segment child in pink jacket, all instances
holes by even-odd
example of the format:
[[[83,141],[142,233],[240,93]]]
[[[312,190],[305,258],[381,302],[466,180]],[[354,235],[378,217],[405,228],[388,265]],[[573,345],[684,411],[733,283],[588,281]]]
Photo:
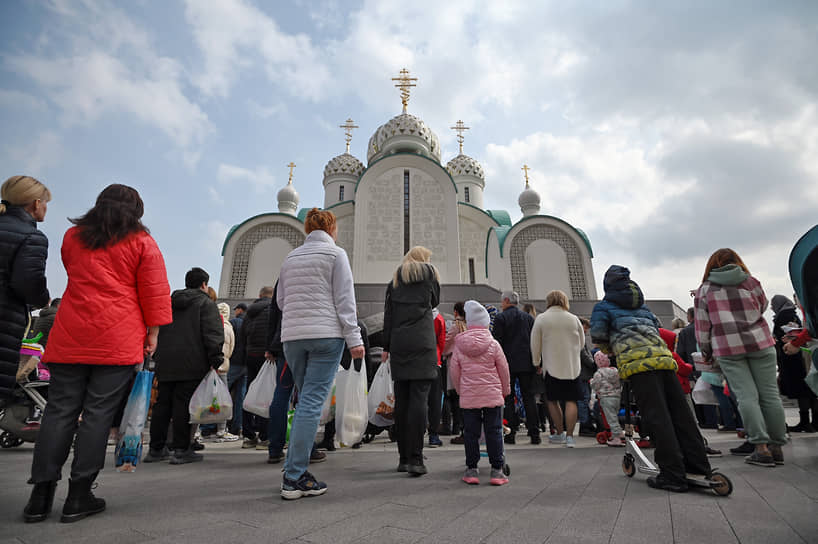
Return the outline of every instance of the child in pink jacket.
[[[450,362],[450,373],[453,385],[460,397],[460,406],[463,414],[466,463],[467,468],[461,480],[468,484],[479,484],[478,462],[480,458],[479,443],[481,428],[484,432],[491,469],[490,484],[503,485],[509,482],[503,471],[504,461],[502,427],[502,414],[505,397],[510,394],[510,379],[508,365],[502,349],[489,331],[490,318],[486,309],[478,302],[469,299],[465,304],[467,330],[457,335],[454,349]]]

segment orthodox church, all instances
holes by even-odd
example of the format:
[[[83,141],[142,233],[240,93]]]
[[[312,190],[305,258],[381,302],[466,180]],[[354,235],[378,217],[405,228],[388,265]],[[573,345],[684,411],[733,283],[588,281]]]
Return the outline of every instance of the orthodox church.
[[[590,241],[582,230],[554,216],[541,213],[539,194],[529,185],[528,166],[524,166],[525,187],[518,200],[523,217],[513,224],[507,211],[484,209],[483,193],[487,180],[480,162],[463,153],[463,132],[468,129],[460,120],[451,128],[457,131],[460,153],[444,164],[437,135],[422,119],[407,112],[409,90],[416,80],[404,69],[395,80],[402,96],[403,112],[376,129],[368,142],[366,164],[348,152],[352,129],[357,128],[350,119],[340,127],[346,129],[346,152],[329,160],[323,171],[324,209],[333,211],[338,221],[338,244],[348,252],[356,285],[373,284],[384,286],[407,250],[418,244],[431,249],[433,263],[439,270],[443,286],[485,285],[498,290],[513,288],[524,301],[544,299],[549,290],[562,289],[572,300],[594,301],[597,296],[591,260],[593,256]],[[309,208],[299,209],[299,196],[293,185],[291,162],[289,183],[278,192],[278,211],[254,216],[232,227],[224,241],[220,296],[230,300],[254,298],[262,286],[274,284],[286,255],[304,241],[303,220]]]

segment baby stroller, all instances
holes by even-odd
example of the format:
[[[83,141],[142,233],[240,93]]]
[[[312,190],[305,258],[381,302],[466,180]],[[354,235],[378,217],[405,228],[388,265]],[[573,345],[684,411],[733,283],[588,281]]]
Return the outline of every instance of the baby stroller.
[[[33,410],[39,410],[41,415],[45,410],[48,381],[30,380],[31,376],[40,376],[37,369],[43,350],[42,346],[36,343],[36,339],[22,343],[20,363],[17,374],[17,386],[12,397],[0,408],[0,448],[4,449],[17,447],[26,442],[36,442],[39,430],[39,425],[29,425],[27,422]]]
[[[637,441],[633,439],[633,427],[630,410],[625,410],[624,425],[626,440],[626,452],[623,457],[621,468],[627,477],[633,477],[637,471],[650,475],[658,475],[660,471],[643,453]],[[728,496],[733,492],[733,486],[731,481],[724,473],[717,472],[714,467],[709,478],[690,475],[685,478],[689,486],[712,490],[716,494],[720,496]],[[631,406],[630,389],[628,382],[624,380],[622,394],[626,406]]]
[[[633,428],[639,435],[639,439],[635,441],[638,448],[646,449],[652,447],[648,434],[643,434],[640,427],[641,419],[635,405],[629,405],[630,413],[626,415],[626,407],[619,408],[618,417],[619,423],[624,430],[627,424],[631,423]],[[597,433],[596,438],[597,442],[602,445],[607,445],[608,441],[612,439],[613,435],[604,412],[600,409],[600,416],[603,430]]]

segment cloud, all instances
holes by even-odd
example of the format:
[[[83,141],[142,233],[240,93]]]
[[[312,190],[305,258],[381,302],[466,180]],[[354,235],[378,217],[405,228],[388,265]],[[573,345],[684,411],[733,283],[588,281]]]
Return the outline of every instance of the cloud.
[[[218,181],[223,184],[249,184],[253,186],[256,193],[261,193],[269,191],[276,183],[276,178],[270,173],[266,167],[259,167],[253,170],[229,164],[222,163],[218,165],[217,176]]]
[[[4,162],[12,172],[23,173],[37,177],[43,176],[46,171],[60,162],[65,154],[64,145],[61,137],[54,131],[46,130],[31,138],[20,139],[17,144],[8,146],[5,151],[6,158]]]
[[[47,106],[45,102],[29,94],[14,90],[0,89],[0,108],[4,109],[13,110],[27,109],[36,112],[42,112],[47,111]]]
[[[207,95],[225,98],[244,72],[259,66],[265,71],[268,79],[292,96],[316,100],[326,97],[329,93],[329,70],[321,59],[321,54],[307,34],[292,34],[282,31],[275,20],[250,3],[243,0],[226,0],[218,2],[202,2],[187,0],[185,14],[192,29],[194,37],[204,57],[204,68],[193,78],[201,91]]]

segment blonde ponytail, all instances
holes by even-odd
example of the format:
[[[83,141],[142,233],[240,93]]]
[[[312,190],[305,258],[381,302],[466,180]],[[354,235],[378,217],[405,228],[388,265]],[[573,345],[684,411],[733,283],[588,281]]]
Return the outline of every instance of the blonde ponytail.
[[[30,176],[20,175],[10,177],[4,182],[0,188],[0,215],[5,214],[9,206],[25,206],[37,200],[43,200],[47,202],[51,200],[51,193],[41,182]]]

